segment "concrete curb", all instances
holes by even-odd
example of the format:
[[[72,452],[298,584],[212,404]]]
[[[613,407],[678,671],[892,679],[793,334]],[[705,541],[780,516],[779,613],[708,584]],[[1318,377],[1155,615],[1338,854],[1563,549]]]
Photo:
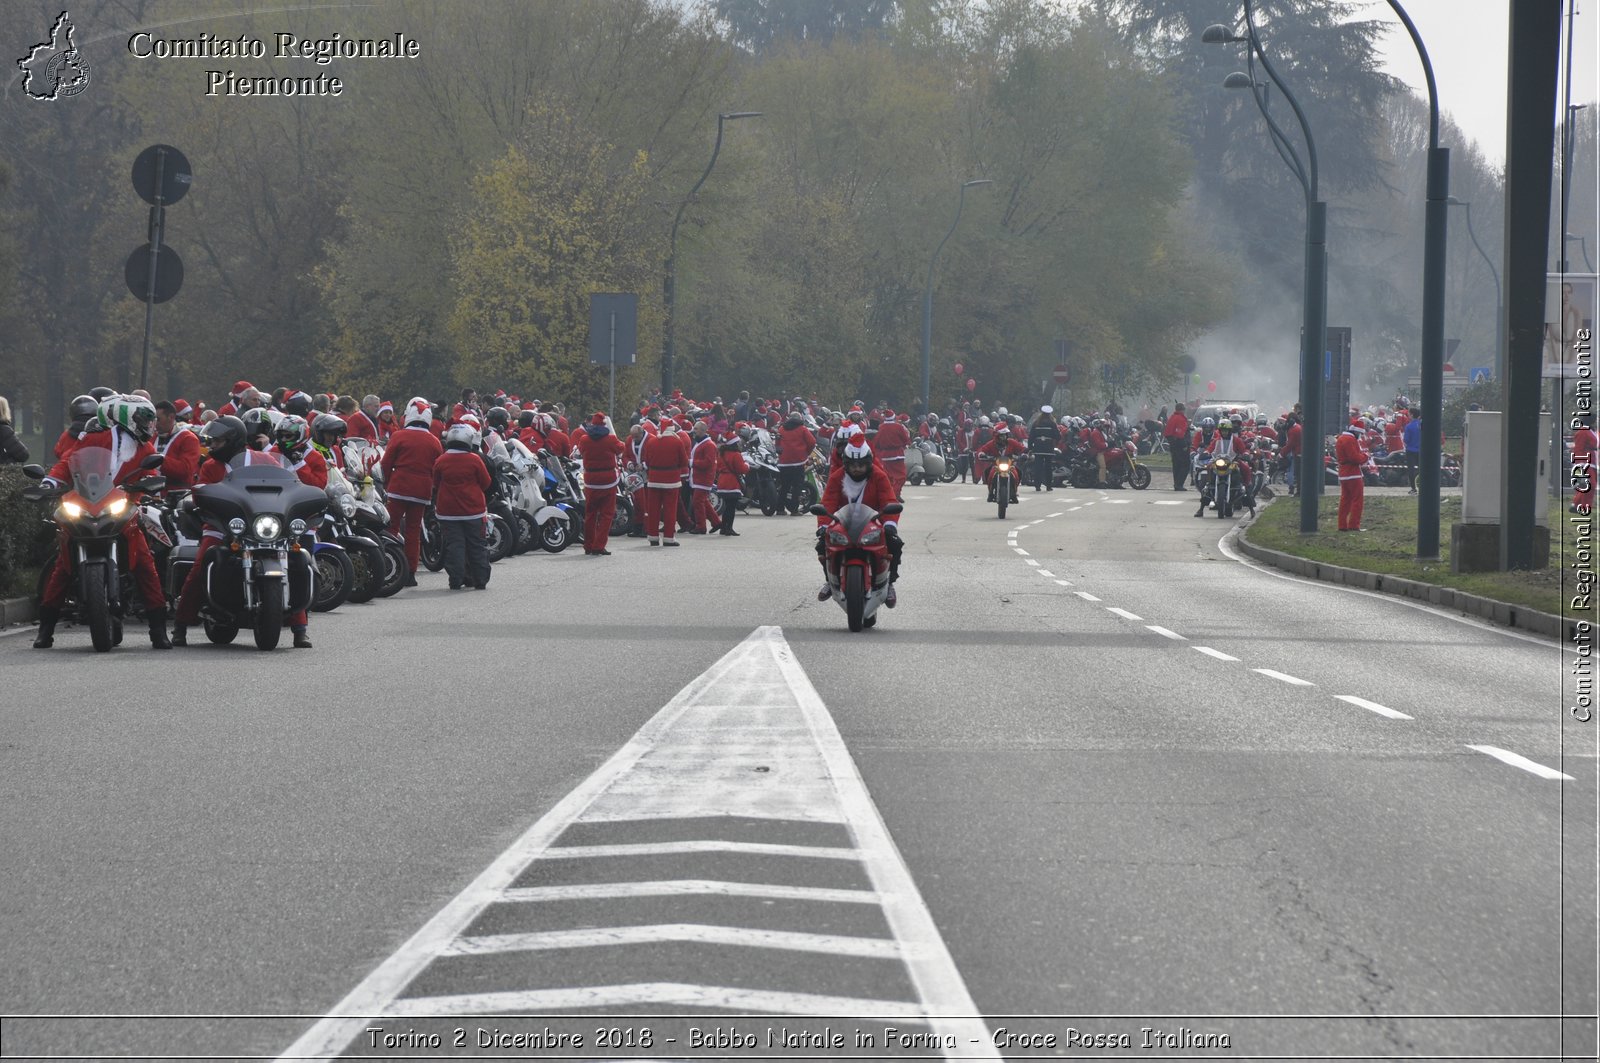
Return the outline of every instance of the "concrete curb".
[[[0,599],[0,628],[29,623],[37,620],[37,609],[33,598],[22,598]]]
[[[1404,596],[1446,609],[1453,609],[1500,625],[1566,641],[1576,638],[1578,617],[1563,617],[1433,584],[1314,561],[1258,546],[1249,542],[1247,524],[1234,539],[1240,550],[1253,559],[1304,577],[1378,592]]]

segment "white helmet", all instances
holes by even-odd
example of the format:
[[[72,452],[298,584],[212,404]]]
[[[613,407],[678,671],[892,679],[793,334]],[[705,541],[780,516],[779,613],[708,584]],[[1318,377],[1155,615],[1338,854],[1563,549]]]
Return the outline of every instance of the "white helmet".
[[[979,426],[986,427],[990,426],[991,422],[989,417],[986,415],[979,416],[978,422]]]
[[[996,411],[999,416],[1003,417],[1008,415],[1008,411],[1006,407],[1001,406]]]
[[[443,433],[442,442],[447,446],[454,444],[459,444],[474,450],[481,446],[481,433],[469,423],[461,422],[447,428]]]
[[[857,429],[850,437],[843,451],[843,457],[846,462],[853,461],[870,460],[872,456],[865,433]]]
[[[403,425],[418,425],[427,426],[431,424],[432,418],[432,412],[431,405],[426,398],[418,396],[409,400],[404,408]]]

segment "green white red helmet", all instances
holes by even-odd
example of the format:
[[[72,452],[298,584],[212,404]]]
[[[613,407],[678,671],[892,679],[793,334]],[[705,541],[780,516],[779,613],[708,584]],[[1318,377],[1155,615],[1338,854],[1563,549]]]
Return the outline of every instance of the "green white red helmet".
[[[153,438],[155,431],[156,410],[149,400],[135,396],[113,395],[102,401],[98,411],[99,420],[103,426],[118,426],[129,432],[142,442]]]

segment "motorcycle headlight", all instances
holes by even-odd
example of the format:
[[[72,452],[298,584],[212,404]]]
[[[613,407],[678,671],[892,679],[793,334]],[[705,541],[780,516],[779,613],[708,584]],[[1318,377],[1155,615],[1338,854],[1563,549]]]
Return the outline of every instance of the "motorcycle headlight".
[[[882,530],[876,528],[864,532],[861,538],[862,545],[873,545],[881,541],[882,537]]]
[[[830,529],[827,534],[828,541],[831,545],[842,546],[849,546],[849,541],[848,536],[839,531]]]
[[[243,535],[246,527],[244,520],[241,518],[233,518],[228,525],[230,532],[236,536]]]
[[[128,509],[128,503],[126,498],[119,498],[112,501],[108,507],[109,514],[114,517],[119,517]]]
[[[263,515],[256,518],[251,529],[254,537],[259,540],[276,540],[280,535],[283,528],[282,521],[274,515]]]
[[[1007,472],[1010,470],[1011,466],[1009,462],[1000,462],[997,466],[999,472]]]
[[[307,529],[307,525],[305,521],[301,519],[295,519],[290,524],[290,530],[293,535],[298,536],[304,534]]]
[[[341,494],[339,497],[339,507],[342,514],[345,518],[349,518],[353,517],[357,509],[356,502],[353,496],[349,494]]]
[[[1214,468],[1219,470],[1227,468],[1227,462],[1223,459],[1216,459],[1213,464]]]
[[[61,509],[69,519],[76,520],[82,516],[83,510],[81,506],[71,501],[63,501]]]
[[[390,516],[385,505],[378,503],[373,503],[374,514],[379,522],[387,525],[390,520]]]

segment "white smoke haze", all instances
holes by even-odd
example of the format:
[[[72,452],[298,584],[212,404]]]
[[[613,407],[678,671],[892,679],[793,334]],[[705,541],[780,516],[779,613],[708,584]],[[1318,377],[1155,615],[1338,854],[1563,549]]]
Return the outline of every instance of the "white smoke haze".
[[[1262,308],[1248,318],[1240,317],[1194,340],[1185,352],[1195,360],[1200,383],[1189,385],[1189,403],[1220,399],[1257,402],[1261,413],[1273,418],[1299,400],[1299,363],[1300,307],[1297,302],[1270,310]],[[1216,382],[1215,393],[1208,391],[1207,382]]]

